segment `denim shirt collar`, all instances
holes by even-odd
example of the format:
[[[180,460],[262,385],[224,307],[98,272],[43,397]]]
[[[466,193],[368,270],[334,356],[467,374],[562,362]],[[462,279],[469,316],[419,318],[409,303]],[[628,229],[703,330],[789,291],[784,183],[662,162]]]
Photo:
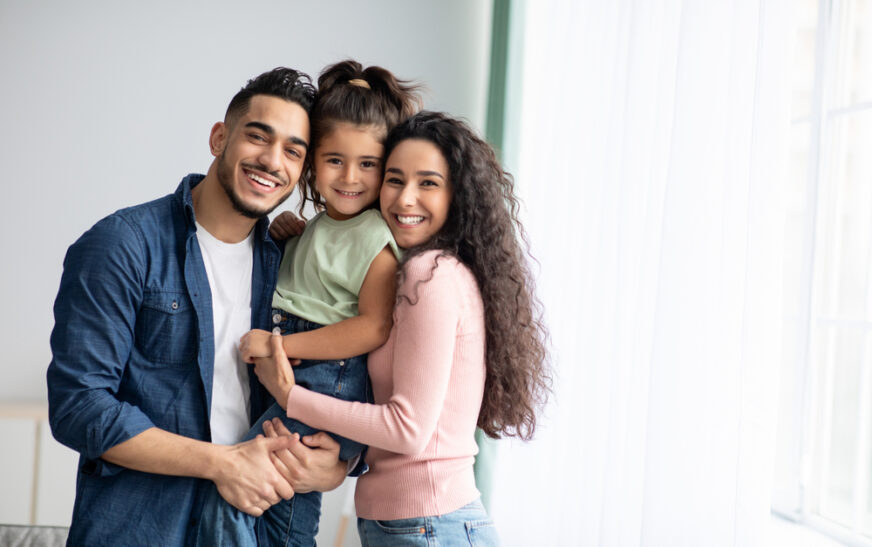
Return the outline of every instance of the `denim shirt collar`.
[[[184,177],[175,191],[176,198],[182,203],[187,223],[187,234],[189,235],[196,231],[195,218],[195,214],[191,191],[198,184],[204,180],[205,176],[204,174],[191,173]],[[274,242],[269,234],[269,217],[265,215],[256,222],[255,229],[255,238],[260,241],[267,242]]]

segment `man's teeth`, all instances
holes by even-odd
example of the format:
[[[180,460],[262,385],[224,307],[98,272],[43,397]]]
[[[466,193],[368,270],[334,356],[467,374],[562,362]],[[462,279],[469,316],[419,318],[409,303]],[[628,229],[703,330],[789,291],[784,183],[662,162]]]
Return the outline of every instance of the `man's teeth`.
[[[355,197],[363,193],[361,192],[349,192],[338,190],[337,190],[340,194],[351,197]]]
[[[418,224],[423,221],[424,217],[422,216],[409,216],[397,215],[397,218],[400,224],[413,225]]]
[[[248,176],[253,180],[261,184],[270,188],[273,188],[277,186],[277,184],[273,182],[258,176],[258,175],[252,173],[248,173]]]

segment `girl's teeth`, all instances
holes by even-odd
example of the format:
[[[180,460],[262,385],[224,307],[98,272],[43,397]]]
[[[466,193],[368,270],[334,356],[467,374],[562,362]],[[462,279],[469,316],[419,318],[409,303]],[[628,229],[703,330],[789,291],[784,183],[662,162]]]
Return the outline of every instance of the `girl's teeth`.
[[[355,197],[361,194],[363,192],[347,192],[339,190],[338,192],[343,195],[351,197]]]
[[[402,224],[412,225],[417,224],[423,221],[424,217],[422,216],[407,216],[397,215],[398,221]]]

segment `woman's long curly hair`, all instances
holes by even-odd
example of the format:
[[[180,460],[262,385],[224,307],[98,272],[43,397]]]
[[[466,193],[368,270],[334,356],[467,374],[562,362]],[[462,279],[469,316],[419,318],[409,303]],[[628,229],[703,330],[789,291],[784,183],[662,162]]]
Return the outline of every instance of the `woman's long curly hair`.
[[[385,143],[386,159],[400,142],[410,139],[419,139],[431,142],[440,150],[448,165],[453,194],[445,224],[431,240],[405,252],[403,262],[427,250],[440,249],[443,255],[454,255],[471,270],[477,280],[484,306],[486,337],[486,375],[484,396],[477,424],[489,437],[513,436],[528,440],[533,436],[537,423],[537,415],[551,391],[551,374],[546,346],[548,335],[542,319],[541,306],[534,294],[534,280],[529,267],[529,245],[518,215],[519,204],[514,194],[512,176],[503,170],[492,148],[465,123],[442,113],[422,111],[396,126],[389,134]]]

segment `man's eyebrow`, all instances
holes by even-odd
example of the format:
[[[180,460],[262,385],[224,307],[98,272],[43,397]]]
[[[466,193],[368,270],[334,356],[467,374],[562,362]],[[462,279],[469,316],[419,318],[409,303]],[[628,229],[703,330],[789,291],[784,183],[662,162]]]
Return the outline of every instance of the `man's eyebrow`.
[[[275,136],[275,131],[273,127],[264,123],[256,121],[252,121],[245,124],[245,127],[249,127],[261,130],[262,131],[271,136]],[[299,145],[307,149],[308,149],[308,143],[302,138],[295,136],[290,136],[287,140],[293,144]]]

